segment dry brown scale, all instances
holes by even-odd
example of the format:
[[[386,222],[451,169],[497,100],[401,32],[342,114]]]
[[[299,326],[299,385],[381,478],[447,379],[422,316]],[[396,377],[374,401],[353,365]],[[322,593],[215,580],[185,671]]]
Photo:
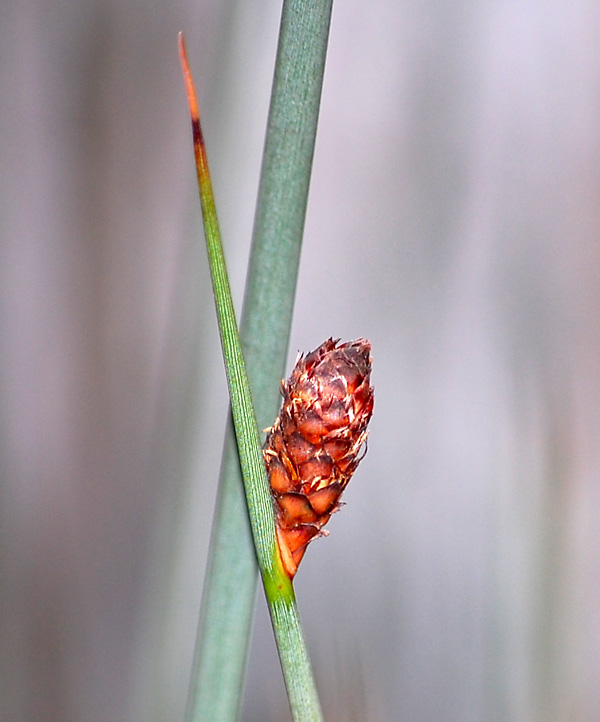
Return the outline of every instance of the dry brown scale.
[[[330,338],[314,351],[300,357],[288,381],[282,381],[283,404],[279,416],[269,431],[263,450],[275,505],[278,543],[284,565],[289,575],[293,577],[309,542],[318,535],[327,533],[321,529],[340,506],[340,497],[363,456],[362,450],[367,437],[367,426],[372,415],[374,399],[370,382],[371,362],[369,341],[361,339],[338,345],[339,341]]]

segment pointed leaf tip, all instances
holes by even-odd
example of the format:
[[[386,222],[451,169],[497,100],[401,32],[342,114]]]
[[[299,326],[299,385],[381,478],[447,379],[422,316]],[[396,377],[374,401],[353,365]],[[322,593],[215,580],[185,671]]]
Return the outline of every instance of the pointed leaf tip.
[[[196,94],[187,56],[185,41],[183,33],[181,31],[178,35],[179,52],[187,95],[192,123],[198,122],[199,118],[199,114]]]

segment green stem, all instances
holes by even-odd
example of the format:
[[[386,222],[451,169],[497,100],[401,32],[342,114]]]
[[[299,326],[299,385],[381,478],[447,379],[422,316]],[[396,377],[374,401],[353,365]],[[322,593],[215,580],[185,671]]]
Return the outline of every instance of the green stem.
[[[193,126],[194,146],[207,244],[221,339],[231,397],[232,415],[238,443],[238,450],[255,548],[270,610],[294,720],[315,722],[322,719],[319,700],[301,630],[292,584],[282,567],[275,539],[274,516],[255,415],[226,271],[210,178],[195,96],[182,41],[181,48]],[[239,709],[239,696],[235,708],[229,703],[229,717],[215,716],[215,704],[210,712],[205,712],[206,706],[211,706],[210,700],[205,698],[206,705],[198,704],[203,690],[197,686],[188,709],[188,719],[234,719]],[[203,668],[197,653],[195,667],[197,672]],[[218,515],[222,518],[224,513],[222,496]]]
[[[251,254],[241,326],[241,337],[260,429],[269,426],[276,417],[280,402],[279,381],[284,377],[320,100],[331,12],[331,0],[285,0],[283,10]],[[195,654],[186,722],[234,722],[240,715],[256,588],[256,565],[233,428],[229,423],[226,437]]]

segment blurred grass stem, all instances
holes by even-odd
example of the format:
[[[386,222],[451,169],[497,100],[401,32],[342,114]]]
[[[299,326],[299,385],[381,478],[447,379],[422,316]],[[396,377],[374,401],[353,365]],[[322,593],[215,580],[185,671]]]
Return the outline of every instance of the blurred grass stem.
[[[332,3],[296,1],[284,5],[248,277],[243,311],[241,336],[260,429],[268,426],[276,416],[280,399],[278,390],[285,368],[321,91]],[[251,541],[246,504],[243,495],[235,438],[230,424],[226,437],[208,569],[206,577],[187,718],[188,722],[237,719],[240,711],[256,589],[256,561]],[[290,626],[288,617],[298,617],[290,584],[289,593],[270,609],[276,632],[280,634],[279,648],[294,719],[320,719],[318,707],[311,712],[290,664],[290,658],[300,646],[293,636],[301,633],[297,620]],[[307,656],[303,664],[309,668]]]

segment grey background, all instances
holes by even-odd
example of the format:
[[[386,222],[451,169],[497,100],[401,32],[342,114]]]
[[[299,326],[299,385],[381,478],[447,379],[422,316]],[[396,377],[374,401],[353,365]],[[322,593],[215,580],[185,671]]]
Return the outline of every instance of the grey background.
[[[336,1],[290,353],[309,350],[331,335],[372,339],[376,403],[368,454],[346,494],[347,507],[330,524],[331,536],[312,545],[295,583],[328,721],[591,722],[600,719],[599,415],[600,411],[600,8],[594,3]],[[192,166],[190,132],[176,46],[176,31],[184,29],[199,92],[235,300],[241,303],[280,12],[279,2],[4,1],[0,6],[0,476],[0,719],[22,721],[105,722],[182,720],[196,625],[227,403]],[[264,603],[260,595],[243,719],[247,722],[289,719]]]

